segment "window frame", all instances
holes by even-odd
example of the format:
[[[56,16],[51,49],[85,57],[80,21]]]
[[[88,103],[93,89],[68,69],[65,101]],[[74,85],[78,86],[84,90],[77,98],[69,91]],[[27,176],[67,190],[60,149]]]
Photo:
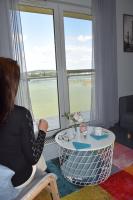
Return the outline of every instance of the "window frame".
[[[48,132],[47,137],[53,136],[55,133],[61,129],[67,128],[69,126],[68,121],[65,117],[64,114],[65,112],[69,112],[70,107],[69,100],[69,89],[67,77],[66,62],[65,44],[64,25],[64,12],[72,12],[84,14],[91,16],[90,10],[89,6],[88,8],[83,6],[73,5],[69,5],[64,3],[43,1],[28,0],[25,0],[21,1],[20,6],[29,6],[48,9],[52,9],[53,11],[53,16],[54,32],[55,52],[56,65],[57,77],[57,84],[58,100],[59,116],[60,128],[58,129],[52,130]]]

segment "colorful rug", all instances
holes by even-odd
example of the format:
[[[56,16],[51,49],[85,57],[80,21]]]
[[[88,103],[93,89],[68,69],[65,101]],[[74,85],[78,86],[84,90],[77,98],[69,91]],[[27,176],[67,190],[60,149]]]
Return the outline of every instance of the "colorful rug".
[[[114,150],[113,163],[111,175],[106,181],[99,185],[95,186],[90,186],[82,187],[76,186],[68,182],[62,175],[60,170],[59,163],[58,159],[53,159],[55,160],[48,161],[47,165],[49,171],[54,173],[56,174],[58,178],[57,182],[59,191],[61,198],[61,200],[133,200],[133,149],[131,149],[123,145],[116,143],[115,146]],[[47,198],[45,193],[41,193],[40,199],[39,196],[34,200],[49,200],[51,199]]]

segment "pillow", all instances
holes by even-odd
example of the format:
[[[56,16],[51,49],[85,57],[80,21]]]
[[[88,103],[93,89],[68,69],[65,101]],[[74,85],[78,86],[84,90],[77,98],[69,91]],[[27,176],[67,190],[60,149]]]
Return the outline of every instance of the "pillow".
[[[2,165],[0,165],[0,199],[3,200],[12,200],[18,195],[19,191],[20,190],[16,190],[13,186],[11,180],[11,179],[15,172],[10,169],[9,168]]]

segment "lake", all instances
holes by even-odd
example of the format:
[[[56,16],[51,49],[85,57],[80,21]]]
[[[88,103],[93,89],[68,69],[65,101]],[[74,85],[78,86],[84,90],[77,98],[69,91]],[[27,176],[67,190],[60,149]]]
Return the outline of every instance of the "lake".
[[[55,78],[47,78],[43,79],[33,79],[29,81],[29,86],[33,112],[36,119],[54,117],[58,117],[58,99],[57,86],[57,82]],[[87,76],[75,76],[73,77],[69,77],[69,90],[70,108],[71,112],[79,112],[77,111],[83,112],[88,111],[90,110],[91,102],[91,79]]]

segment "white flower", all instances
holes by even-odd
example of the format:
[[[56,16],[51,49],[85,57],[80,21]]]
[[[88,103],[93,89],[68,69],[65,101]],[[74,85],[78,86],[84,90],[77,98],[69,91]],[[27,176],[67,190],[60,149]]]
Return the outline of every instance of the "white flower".
[[[83,119],[80,113],[81,112],[75,112],[73,116],[73,117],[75,120],[76,121],[79,123],[83,122]]]
[[[65,117],[69,120],[71,120],[69,121],[76,125],[78,123],[84,122],[83,121],[83,119],[81,113],[80,112],[68,113],[70,112],[66,113],[65,112]]]

